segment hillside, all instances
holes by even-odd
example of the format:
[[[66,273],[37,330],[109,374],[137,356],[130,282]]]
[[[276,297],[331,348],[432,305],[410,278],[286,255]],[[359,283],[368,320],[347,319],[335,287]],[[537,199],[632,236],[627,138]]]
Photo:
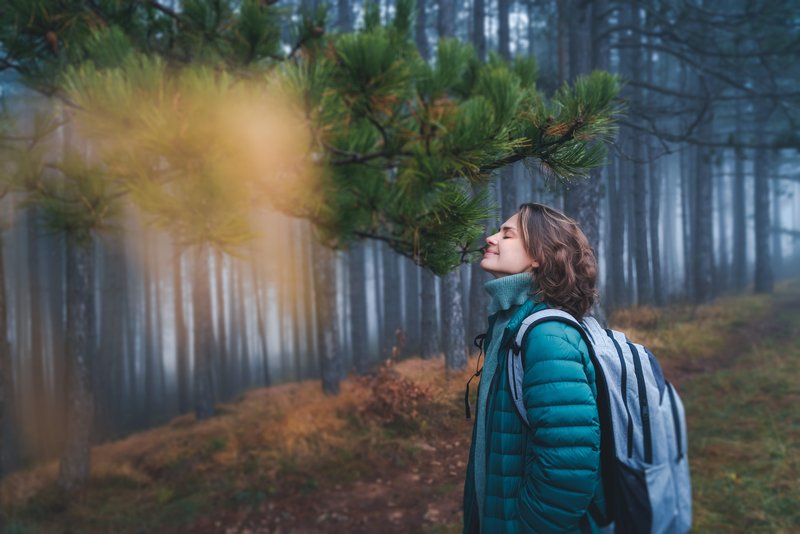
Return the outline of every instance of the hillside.
[[[248,391],[233,403],[220,406],[220,416],[200,424],[189,414],[160,427],[93,448],[93,480],[79,499],[68,501],[54,490],[56,463],[39,466],[6,477],[0,484],[0,498],[7,532],[399,532],[460,532],[461,492],[472,424],[464,418],[463,391],[476,361],[470,360],[469,371],[446,376],[442,360],[410,359],[382,369],[372,377],[347,379],[338,398],[324,397],[316,381]],[[683,396],[688,413],[696,532],[791,532],[800,529],[800,416],[796,410],[800,396],[800,281],[779,285],[774,296],[725,297],[708,306],[625,310],[612,317],[612,324],[652,349]]]

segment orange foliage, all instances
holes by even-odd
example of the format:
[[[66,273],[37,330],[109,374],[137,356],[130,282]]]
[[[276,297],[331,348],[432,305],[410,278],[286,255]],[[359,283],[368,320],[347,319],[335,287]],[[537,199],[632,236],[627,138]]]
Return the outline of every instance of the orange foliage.
[[[422,404],[430,400],[431,396],[429,389],[418,384],[393,369],[393,360],[386,360],[385,364],[380,367],[374,375],[362,379],[370,390],[371,394],[365,403],[359,406],[359,412],[367,419],[386,424],[409,422],[416,420],[419,414],[418,410]]]

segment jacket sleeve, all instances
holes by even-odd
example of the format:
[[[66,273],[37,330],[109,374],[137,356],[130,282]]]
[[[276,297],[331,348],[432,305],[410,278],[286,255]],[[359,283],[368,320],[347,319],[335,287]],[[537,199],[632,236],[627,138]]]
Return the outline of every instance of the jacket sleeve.
[[[529,333],[525,348],[524,361],[523,398],[532,429],[527,451],[534,454],[526,463],[525,473],[518,495],[519,518],[526,531],[539,533],[576,531],[580,520],[586,512],[599,481],[600,453],[600,429],[596,401],[587,376],[594,376],[590,361],[584,357],[581,350],[588,352],[578,333],[561,323],[545,323],[537,326]]]

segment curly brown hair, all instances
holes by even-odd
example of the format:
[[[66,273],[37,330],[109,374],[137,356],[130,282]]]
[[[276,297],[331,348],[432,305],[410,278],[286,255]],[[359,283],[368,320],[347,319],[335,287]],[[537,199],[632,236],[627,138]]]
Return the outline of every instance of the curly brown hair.
[[[530,257],[540,264],[533,271],[538,288],[534,294],[536,300],[568,312],[579,320],[591,309],[598,295],[596,286],[597,274],[597,266],[594,254],[585,235],[574,220],[557,210],[541,204],[533,203],[525,203],[519,207],[519,223],[522,240]]]

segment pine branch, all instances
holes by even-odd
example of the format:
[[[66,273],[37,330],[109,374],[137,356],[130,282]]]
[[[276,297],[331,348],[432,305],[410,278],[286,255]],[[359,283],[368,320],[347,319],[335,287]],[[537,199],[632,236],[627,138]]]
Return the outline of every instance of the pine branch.
[[[143,5],[151,7],[164,14],[171,18],[177,22],[183,25],[185,23],[179,14],[175,11],[162,4],[155,0],[135,0],[135,2]]]

